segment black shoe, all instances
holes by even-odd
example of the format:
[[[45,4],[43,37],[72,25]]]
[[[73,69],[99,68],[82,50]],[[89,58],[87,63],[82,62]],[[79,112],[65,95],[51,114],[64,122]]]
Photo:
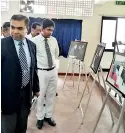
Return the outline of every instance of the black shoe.
[[[51,118],[44,118],[44,119],[48,124],[52,126],[56,126],[56,125],[55,121]]]
[[[58,93],[56,93],[56,96],[58,96]]]
[[[37,124],[36,125],[38,129],[42,129],[43,125],[43,120],[37,120]]]

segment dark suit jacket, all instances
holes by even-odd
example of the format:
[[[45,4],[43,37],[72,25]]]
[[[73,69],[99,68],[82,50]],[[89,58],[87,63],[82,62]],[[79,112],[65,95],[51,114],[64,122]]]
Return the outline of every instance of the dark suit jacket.
[[[14,43],[12,37],[9,37],[1,39],[1,109],[3,114],[10,114],[15,113],[20,103],[21,88],[22,80],[22,75],[21,68],[19,60]],[[34,93],[39,92],[39,83],[37,73],[37,68],[36,51],[36,47],[34,43],[27,39],[26,38],[29,49],[31,58],[30,76],[30,81],[29,94],[30,92],[29,99],[31,101],[29,101],[31,104],[32,94],[32,90],[33,92]]]

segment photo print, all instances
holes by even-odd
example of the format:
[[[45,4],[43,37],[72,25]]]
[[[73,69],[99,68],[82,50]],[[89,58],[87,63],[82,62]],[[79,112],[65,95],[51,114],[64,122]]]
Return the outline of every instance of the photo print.
[[[69,51],[68,54],[69,57],[73,57],[79,60],[84,61],[84,60],[86,49],[88,42],[72,41],[70,45]]]
[[[111,65],[110,70],[107,77],[106,81],[118,91],[124,95],[125,97],[125,54],[117,53],[116,53]]]
[[[92,62],[90,66],[90,67],[94,72],[96,74],[100,65],[101,60],[105,49],[105,47],[101,45],[98,45],[95,52]]]

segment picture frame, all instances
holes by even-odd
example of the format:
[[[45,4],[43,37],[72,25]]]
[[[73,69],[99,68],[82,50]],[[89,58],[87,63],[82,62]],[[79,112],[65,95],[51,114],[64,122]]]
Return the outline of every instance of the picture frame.
[[[105,49],[105,46],[103,45],[97,45],[96,50],[93,57],[90,67],[96,75],[96,73],[97,73],[99,68],[102,57]]]
[[[84,60],[85,55],[88,42],[76,41],[71,41],[70,48],[69,47],[68,57],[71,57],[77,59],[81,61],[85,61]]]
[[[122,53],[116,52],[113,59],[111,64],[110,69],[107,75],[106,80],[107,83],[114,88],[114,91],[115,89],[117,93],[118,91],[124,98],[125,96],[125,53]]]

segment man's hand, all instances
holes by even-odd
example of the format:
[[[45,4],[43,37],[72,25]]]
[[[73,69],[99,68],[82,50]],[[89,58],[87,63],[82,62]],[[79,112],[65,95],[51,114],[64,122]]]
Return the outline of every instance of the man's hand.
[[[39,97],[40,93],[39,92],[35,92],[37,93],[34,93],[34,97],[35,96]]]

